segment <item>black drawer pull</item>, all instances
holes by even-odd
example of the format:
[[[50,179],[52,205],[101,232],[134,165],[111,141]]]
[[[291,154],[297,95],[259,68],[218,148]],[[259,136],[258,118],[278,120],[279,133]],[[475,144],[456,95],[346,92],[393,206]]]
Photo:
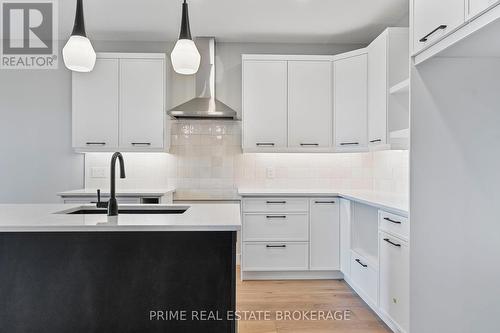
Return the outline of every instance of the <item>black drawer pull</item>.
[[[279,215],[269,215],[265,217],[267,218],[265,219],[285,219],[288,217],[284,215],[277,216]]]
[[[260,147],[271,146],[269,147],[274,147],[275,145],[275,143],[256,143],[256,146]]]
[[[382,139],[374,139],[376,140],[371,140],[370,143],[373,143],[382,142]]]
[[[266,201],[266,204],[286,204],[286,201]]]
[[[337,202],[333,201],[315,201],[315,204],[334,204]]]
[[[317,143],[300,143],[300,146],[314,146],[316,147],[320,145]]]
[[[385,217],[384,220],[385,220],[392,223],[397,224],[402,224],[402,223],[401,221],[397,221],[387,217]]]
[[[149,142],[132,142],[131,144],[135,146],[138,145],[142,145],[149,146],[152,144]]]
[[[266,248],[286,248],[286,245],[266,245]]]
[[[356,259],[355,261],[363,267],[366,268],[369,266],[367,265],[362,263],[360,259]]]
[[[393,242],[387,238],[384,238],[383,240],[392,245],[397,247],[401,247],[401,244],[398,244]]]
[[[359,145],[359,142],[344,142],[339,144],[342,146],[355,145]]]
[[[443,30],[447,28],[447,25],[441,25],[435,29],[425,36],[418,41],[422,42],[427,42],[429,37],[439,30]]]
[[[86,142],[86,145],[96,145],[103,146],[107,144],[104,142]]]

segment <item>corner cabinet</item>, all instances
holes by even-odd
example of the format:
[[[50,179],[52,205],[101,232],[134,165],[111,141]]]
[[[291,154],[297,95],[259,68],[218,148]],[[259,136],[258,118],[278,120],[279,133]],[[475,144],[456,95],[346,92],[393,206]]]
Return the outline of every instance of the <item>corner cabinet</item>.
[[[89,73],[79,73],[73,72],[72,79],[73,148],[77,151],[85,152],[102,151],[167,151],[169,142],[168,135],[167,119],[165,112],[165,96],[166,92],[165,77],[165,54],[144,54],[100,53],[93,71]]]
[[[367,141],[367,122],[368,100],[368,58],[366,49],[362,49],[338,56],[334,59],[334,118],[335,147],[336,151],[366,151],[368,146]]]
[[[243,81],[242,85],[243,107],[243,152],[302,152],[327,151],[331,150],[332,130],[332,69],[331,56],[242,55]]]

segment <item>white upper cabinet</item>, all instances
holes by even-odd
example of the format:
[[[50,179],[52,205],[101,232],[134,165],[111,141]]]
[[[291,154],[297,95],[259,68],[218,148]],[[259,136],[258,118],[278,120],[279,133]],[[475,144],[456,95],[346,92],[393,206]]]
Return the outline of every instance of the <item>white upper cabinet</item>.
[[[496,4],[498,4],[499,0],[468,0],[469,4],[468,9],[468,16],[471,17],[476,15],[486,10],[492,6]]]
[[[388,84],[388,71],[387,67],[388,57],[388,38],[387,34],[382,34],[368,46],[368,89],[369,93],[368,125],[368,140],[370,145],[387,144],[387,124]]]
[[[287,146],[287,61],[243,61],[243,148],[247,151],[263,151],[284,148]]]
[[[347,54],[345,58],[334,60],[334,120],[335,146],[337,151],[362,151],[367,149],[367,129],[368,71],[367,65],[368,59],[365,49]]]
[[[332,88],[331,61],[288,61],[288,143],[289,147],[302,149],[315,148],[327,148],[331,146],[332,134]]]
[[[119,67],[119,61],[116,59],[97,59],[93,72],[87,73],[81,73],[73,72],[72,82],[73,126],[73,147],[79,149],[99,150],[116,149],[118,146],[118,127],[119,101],[118,97],[119,91],[118,79]]]
[[[317,270],[321,271],[336,270],[340,270],[340,223],[339,198],[315,198],[310,200],[310,270]]]
[[[165,114],[164,105],[164,61],[157,59],[123,59],[120,64],[120,147],[138,148],[136,147],[148,148],[163,148],[164,142],[164,118]]]
[[[165,54],[142,54],[100,53],[94,69],[91,73],[73,73],[73,147],[78,151],[164,151],[167,142],[165,107]]]
[[[434,43],[434,42],[453,30],[465,21],[465,0],[413,0],[413,35],[414,53],[415,53]]]
[[[404,129],[409,127],[409,94],[400,91],[396,94],[391,92],[391,87],[398,87],[403,86],[406,82],[406,90],[408,90],[409,66],[409,28],[388,28],[368,46],[368,142],[370,147],[385,147],[386,144],[393,143],[389,141],[389,132]]]

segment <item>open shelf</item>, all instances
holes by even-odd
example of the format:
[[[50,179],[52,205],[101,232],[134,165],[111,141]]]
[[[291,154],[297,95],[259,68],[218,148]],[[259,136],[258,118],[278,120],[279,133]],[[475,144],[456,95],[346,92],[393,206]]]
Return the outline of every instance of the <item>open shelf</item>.
[[[390,138],[393,139],[408,139],[409,137],[410,131],[409,133],[409,128],[404,129],[398,130],[397,130],[390,132]]]
[[[409,79],[407,79],[403,81],[398,83],[390,88],[390,94],[400,94],[409,93],[409,89],[410,83]]]

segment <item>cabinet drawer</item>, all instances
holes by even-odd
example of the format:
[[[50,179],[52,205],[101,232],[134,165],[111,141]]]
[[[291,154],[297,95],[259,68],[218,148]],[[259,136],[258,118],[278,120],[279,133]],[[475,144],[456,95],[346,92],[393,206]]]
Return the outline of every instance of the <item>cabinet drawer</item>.
[[[409,238],[409,223],[408,218],[389,213],[383,211],[379,211],[379,229],[382,231],[388,232],[398,236],[406,240]]]
[[[355,286],[364,294],[363,296],[368,297],[371,302],[375,305],[377,304],[378,286],[378,272],[366,258],[360,255],[354,251],[351,251],[351,273],[350,277]]]
[[[409,248],[407,243],[386,233],[379,232],[379,248],[380,262],[379,266],[380,276],[380,286],[379,301],[380,309],[384,314],[388,316],[401,327],[403,331],[408,332],[409,328]]]
[[[243,212],[262,212],[266,213],[279,212],[308,212],[308,200],[304,198],[251,198],[243,200]]]
[[[307,214],[244,214],[243,231],[243,241],[308,241],[309,227],[308,218]]]
[[[245,271],[299,271],[308,270],[308,243],[306,242],[297,243],[281,242],[275,242],[255,243],[245,242],[243,245],[243,266]]]

